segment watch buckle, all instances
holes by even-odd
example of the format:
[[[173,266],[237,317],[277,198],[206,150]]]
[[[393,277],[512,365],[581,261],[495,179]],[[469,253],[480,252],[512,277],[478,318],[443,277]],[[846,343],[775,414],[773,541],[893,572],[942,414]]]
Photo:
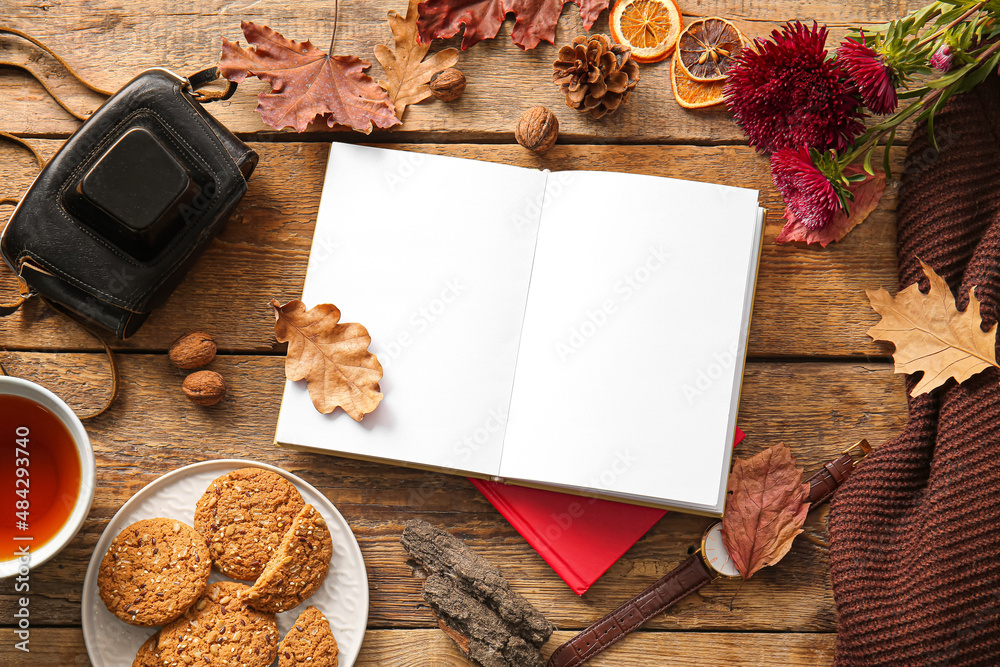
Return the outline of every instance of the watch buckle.
[[[873,450],[873,448],[866,439],[862,439],[841,452],[844,454],[850,454],[853,450],[857,449],[861,451],[861,456],[855,459],[855,464],[859,463],[867,457]]]

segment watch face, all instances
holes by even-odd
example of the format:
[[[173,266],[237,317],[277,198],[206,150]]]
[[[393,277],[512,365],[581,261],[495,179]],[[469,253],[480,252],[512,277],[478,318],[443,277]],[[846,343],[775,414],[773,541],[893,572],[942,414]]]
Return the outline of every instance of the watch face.
[[[723,542],[721,534],[721,521],[713,524],[705,533],[702,543],[702,555],[708,566],[719,574],[726,577],[739,577],[740,575]]]

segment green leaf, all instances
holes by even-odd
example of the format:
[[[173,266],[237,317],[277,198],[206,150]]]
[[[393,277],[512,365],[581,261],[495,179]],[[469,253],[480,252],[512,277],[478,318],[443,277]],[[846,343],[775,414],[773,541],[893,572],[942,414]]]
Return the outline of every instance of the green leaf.
[[[867,153],[863,162],[863,168],[866,173],[874,177],[874,171],[871,164],[874,150],[874,145],[871,150],[870,148]]]
[[[885,146],[883,158],[883,168],[887,179],[891,178],[890,151],[894,142],[896,132],[896,128],[893,128],[889,134]]]

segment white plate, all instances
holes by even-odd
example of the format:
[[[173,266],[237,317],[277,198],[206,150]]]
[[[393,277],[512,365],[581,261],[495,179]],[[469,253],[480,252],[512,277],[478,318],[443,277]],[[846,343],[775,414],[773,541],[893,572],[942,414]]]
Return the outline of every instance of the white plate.
[[[174,518],[193,526],[196,502],[215,478],[238,468],[259,467],[282,475],[294,484],[306,502],[317,508],[326,519],[333,541],[333,556],[330,572],[319,591],[298,607],[277,615],[279,636],[283,637],[299,614],[309,605],[316,606],[328,619],[339,647],[339,664],[343,667],[352,667],[359,653],[367,624],[369,597],[367,574],[361,551],[349,525],[328,498],[302,479],[277,467],[250,461],[228,459],[197,463],[173,471],[153,481],[128,500],[112,519],[95,548],[86,574],[82,599],[82,622],[85,642],[93,667],[130,667],[140,646],[154,630],[132,626],[121,621],[107,610],[97,591],[98,569],[111,541],[120,531],[135,521],[159,517]],[[229,580],[213,569],[210,582]]]

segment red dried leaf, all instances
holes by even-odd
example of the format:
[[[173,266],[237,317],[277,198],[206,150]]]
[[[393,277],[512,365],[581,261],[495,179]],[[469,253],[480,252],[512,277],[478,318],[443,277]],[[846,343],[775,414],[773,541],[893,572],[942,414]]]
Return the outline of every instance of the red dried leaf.
[[[811,229],[800,223],[788,208],[783,215],[787,222],[776,239],[776,243],[804,242],[809,244],[818,243],[824,247],[845,237],[852,229],[865,220],[872,211],[877,207],[885,188],[886,174],[877,170],[874,176],[868,176],[866,180],[852,185],[850,189],[855,195],[850,207],[850,214],[839,213],[828,227],[817,230]],[[847,175],[862,173],[861,167],[851,165],[844,170]]]
[[[243,49],[238,43],[222,39],[222,57],[218,67],[222,76],[237,83],[249,76],[255,76],[271,85],[271,91],[260,93],[257,109],[265,123],[276,129],[291,127],[301,133],[316,117],[325,117],[330,128],[340,123],[367,134],[375,127],[387,128],[400,123],[385,91],[363,72],[371,64],[354,56],[331,56],[313,46],[309,41],[299,42],[287,39],[269,27],[243,21],[241,25],[245,37],[254,48]]]
[[[729,493],[722,523],[722,536],[724,545],[744,579],[748,579],[762,567],[775,564],[788,552],[795,537],[800,533],[809,507],[806,501],[809,485],[801,482],[802,470],[796,467],[790,450],[781,443],[747,460],[736,459],[728,484]]]
[[[495,38],[507,13],[513,13],[516,21],[512,34],[512,41],[523,49],[532,49],[542,41],[554,43],[556,25],[566,0],[427,0],[419,5],[419,39],[428,44],[432,39],[453,37],[464,24],[465,30],[461,47],[463,51],[481,40]],[[571,0],[579,6],[585,29],[590,29],[602,11],[608,8],[609,0]]]

